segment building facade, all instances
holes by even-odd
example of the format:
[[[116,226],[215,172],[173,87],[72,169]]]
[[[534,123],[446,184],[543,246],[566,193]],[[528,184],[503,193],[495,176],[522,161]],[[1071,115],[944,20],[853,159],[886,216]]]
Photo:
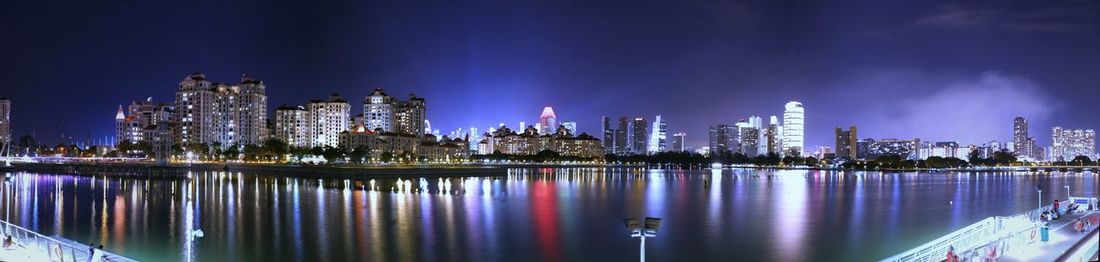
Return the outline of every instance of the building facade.
[[[629,137],[630,142],[629,146],[632,154],[642,155],[646,154],[648,138],[647,126],[647,121],[642,117],[636,117],[631,121]]]
[[[153,137],[150,136],[146,129],[155,129],[157,125],[164,125],[170,122],[173,111],[173,106],[166,104],[153,102],[151,97],[141,102],[134,101],[124,110],[122,106],[119,107],[115,117],[116,143],[128,142],[132,143],[151,142]]]
[[[284,105],[275,110],[275,126],[273,132],[273,137],[287,143],[288,146],[295,147],[309,147],[310,143],[309,134],[310,127],[309,123],[310,119],[308,111],[304,106],[288,106]]]
[[[717,124],[709,128],[708,133],[709,151],[711,155],[717,155],[735,152],[736,147],[735,142],[736,136],[734,133],[735,127],[727,124]]]
[[[655,120],[652,125],[649,136],[649,141],[647,151],[650,154],[654,154],[659,152],[663,152],[667,150],[667,125],[663,119],[661,115],[657,115]]]
[[[411,94],[408,100],[402,101],[394,98],[386,94],[383,90],[379,88],[366,97],[363,106],[365,127],[373,131],[390,132],[408,134],[418,137],[422,137],[425,133],[426,103],[424,99]]]
[[[347,100],[343,99],[337,94],[332,94],[328,99],[322,100],[311,100],[307,107],[307,147],[337,147],[339,144],[339,133],[348,130],[350,110],[350,106]]]
[[[785,110],[783,115],[782,144],[783,151],[785,155],[803,155],[805,135],[805,112],[802,104],[797,101],[790,101],[785,106]]]
[[[685,145],[686,133],[680,132],[678,133],[673,134],[672,147],[669,151],[676,152],[685,152],[687,151]]]
[[[211,82],[201,73],[194,73],[187,76],[181,81],[177,90],[174,106],[173,122],[177,123],[174,131],[176,144],[219,144],[223,147],[234,145],[259,144],[267,136],[267,99],[263,82],[253,79],[247,75],[242,76],[241,81],[235,85]]]
[[[602,133],[603,141],[602,139],[604,149],[606,154],[614,154],[617,152],[615,146],[615,129],[611,128],[610,123],[610,117],[606,116],[601,116],[601,123]]]
[[[5,144],[11,143],[13,141],[13,137],[11,129],[11,100],[4,98],[0,98],[0,143]]]
[[[555,133],[558,126],[558,122],[556,114],[550,106],[546,106],[542,111],[539,118],[539,130],[540,134],[551,134]]]
[[[848,130],[844,130],[839,127],[835,129],[835,158],[847,160],[855,160],[859,159],[857,153],[858,151],[856,147],[857,145],[858,135],[856,126],[850,126]]]
[[[1086,156],[1090,158],[1096,158],[1095,141],[1095,131],[1091,129],[1064,129],[1061,127],[1054,127],[1052,130],[1052,145],[1050,151],[1050,161],[1069,161],[1078,156]]]

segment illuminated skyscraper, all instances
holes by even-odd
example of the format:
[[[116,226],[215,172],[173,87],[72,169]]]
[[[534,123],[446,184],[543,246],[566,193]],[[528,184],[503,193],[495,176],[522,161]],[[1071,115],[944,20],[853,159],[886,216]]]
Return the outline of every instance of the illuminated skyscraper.
[[[431,133],[425,129],[426,107],[425,99],[418,97],[414,94],[409,94],[409,99],[405,101],[401,101],[387,95],[382,89],[379,88],[374,90],[370,95],[366,96],[363,106],[364,116],[364,121],[367,129],[374,130],[380,129],[384,132],[392,132],[413,135],[417,137],[421,137],[426,133]]]
[[[682,132],[677,133],[673,134],[673,138],[672,147],[669,151],[676,152],[684,152],[686,151],[685,142],[686,134]]]
[[[615,132],[615,149],[616,154],[621,155],[626,155],[630,154],[630,141],[628,136],[630,123],[626,117],[620,117],[619,119],[618,128]]]
[[[1021,117],[1016,117],[1013,122],[1013,146],[1012,150],[1016,155],[1021,157],[1030,156],[1031,154],[1030,149],[1032,148],[1028,144],[1028,131],[1029,127],[1028,122],[1025,118]]]
[[[616,152],[615,145],[615,130],[611,128],[610,123],[610,117],[606,116],[602,116],[601,118],[603,138],[602,144],[604,148],[605,154],[613,154]]]
[[[547,106],[543,110],[539,118],[539,123],[542,127],[541,134],[551,134],[555,133],[558,126],[557,116],[551,107]]]
[[[647,146],[646,147],[647,139],[647,126],[648,128],[647,121],[642,117],[636,117],[631,123],[631,128],[629,136],[631,153],[636,154],[646,154]]]
[[[655,120],[650,131],[649,141],[647,151],[650,154],[654,154],[660,152],[666,151],[666,131],[667,125],[662,119],[661,115],[657,115]]]
[[[580,135],[577,131],[577,123],[574,121],[566,121],[561,123],[561,126],[567,130],[568,130],[570,135],[573,136]]]
[[[719,124],[710,127],[708,133],[709,149],[710,155],[719,155],[734,152],[735,148],[734,147],[736,142],[735,127],[727,124]]]
[[[785,109],[783,117],[782,138],[782,147],[784,155],[790,154],[803,156],[804,142],[804,130],[805,126],[804,111],[803,105],[799,102],[795,101],[790,101],[785,105]]]

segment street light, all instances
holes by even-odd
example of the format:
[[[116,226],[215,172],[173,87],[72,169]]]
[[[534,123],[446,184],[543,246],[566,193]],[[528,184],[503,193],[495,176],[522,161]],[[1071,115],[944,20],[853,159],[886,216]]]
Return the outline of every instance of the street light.
[[[649,237],[656,237],[661,222],[660,218],[645,217],[643,225],[642,219],[634,218],[627,218],[623,219],[625,227],[630,231],[630,236],[636,238],[640,238],[640,261],[645,262],[645,239]]]
[[[1039,207],[1041,208],[1043,205],[1041,199],[1043,198],[1041,197],[1042,189],[1041,184],[1037,185],[1036,184],[1036,188],[1039,194]]]

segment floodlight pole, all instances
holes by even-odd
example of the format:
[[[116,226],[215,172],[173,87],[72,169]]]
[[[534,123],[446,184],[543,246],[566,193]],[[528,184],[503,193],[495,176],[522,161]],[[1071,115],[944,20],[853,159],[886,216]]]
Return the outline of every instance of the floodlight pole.
[[[640,239],[640,253],[639,251],[640,257],[640,262],[645,262],[645,242],[646,238],[645,234],[641,234]]]

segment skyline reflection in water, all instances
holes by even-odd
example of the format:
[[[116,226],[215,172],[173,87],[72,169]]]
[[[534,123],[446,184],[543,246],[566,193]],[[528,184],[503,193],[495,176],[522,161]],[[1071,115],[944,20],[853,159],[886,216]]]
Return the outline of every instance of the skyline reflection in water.
[[[664,222],[657,238],[646,241],[649,260],[743,260],[794,261],[817,260],[871,260],[883,258],[989,216],[1012,214],[1038,206],[1036,184],[1044,185],[1043,200],[1066,197],[1065,184],[1073,195],[1096,196],[1099,182],[1094,173],[1023,174],[1011,173],[938,173],[934,174],[787,170],[663,170],[583,168],[511,169],[508,176],[347,179],[296,178],[232,172],[193,173],[190,179],[142,179],[11,173],[11,184],[3,188],[6,204],[0,208],[13,222],[48,235],[58,235],[83,243],[102,243],[108,250],[141,260],[156,261],[413,261],[436,260],[463,261],[637,261],[637,240],[629,238],[620,221],[625,217],[662,217]],[[205,236],[190,241],[188,231],[201,228]]]

